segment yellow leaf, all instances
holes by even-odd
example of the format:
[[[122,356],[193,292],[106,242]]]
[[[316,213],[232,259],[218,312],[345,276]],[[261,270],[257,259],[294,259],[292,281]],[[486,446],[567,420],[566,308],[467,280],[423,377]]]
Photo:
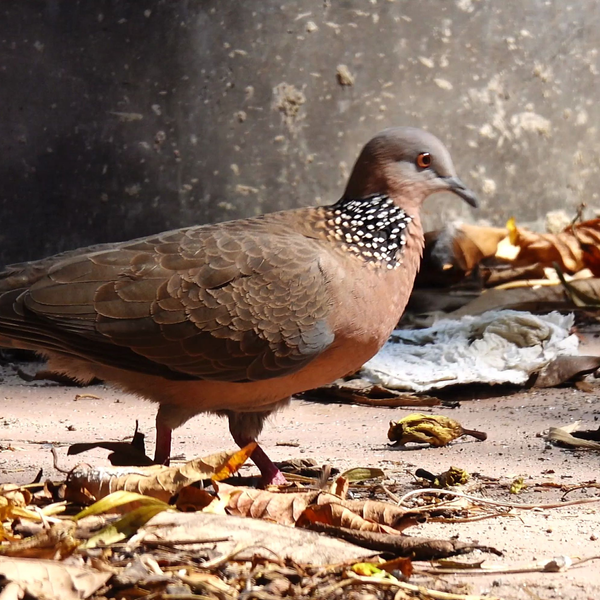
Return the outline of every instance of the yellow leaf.
[[[360,482],[371,479],[382,478],[386,475],[382,469],[370,467],[356,467],[348,470],[341,474],[341,478],[342,476],[350,482]]]
[[[409,442],[428,443],[435,447],[441,447],[464,435],[470,435],[482,441],[487,440],[487,434],[480,432],[463,428],[460,423],[448,417],[440,415],[431,415],[419,413],[413,413],[396,422],[390,422],[388,433],[388,439],[402,446]]]
[[[518,235],[516,223],[516,218],[512,217],[507,220],[506,227],[508,229],[509,235],[509,240],[512,245],[516,245],[517,239],[518,239]]]
[[[142,506],[132,511],[117,521],[105,527],[86,541],[81,547],[85,549],[93,548],[99,545],[108,545],[119,542],[129,537],[135,533],[155,515],[171,507],[163,503],[163,505],[150,505]]]
[[[397,578],[372,563],[357,563],[352,566],[352,571],[359,575],[363,576],[372,577],[378,579],[387,579],[393,581],[398,581]]]
[[[520,493],[521,491],[527,487],[524,483],[524,481],[523,477],[517,477],[512,483],[510,487],[510,493],[515,495]]]
[[[121,490],[114,492],[91,505],[73,517],[73,520],[77,521],[87,516],[103,514],[112,511],[118,507],[135,502],[139,506],[159,506],[164,510],[172,507],[170,505],[158,499],[136,493]]]
[[[235,453],[227,460],[226,464],[210,478],[214,481],[220,481],[230,477],[239,470],[239,469],[251,455],[258,444],[255,442],[251,442]]]

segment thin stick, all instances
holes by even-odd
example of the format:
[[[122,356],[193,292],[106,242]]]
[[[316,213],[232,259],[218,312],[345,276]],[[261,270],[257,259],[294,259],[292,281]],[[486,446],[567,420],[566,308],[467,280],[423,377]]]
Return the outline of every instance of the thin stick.
[[[553,573],[566,571],[590,561],[596,560],[600,560],[600,555],[595,555],[572,562],[559,569],[555,568],[549,569],[548,564],[553,561],[547,561],[543,563],[530,564],[519,567],[503,567],[499,565],[492,565],[473,569],[469,568],[465,569],[442,568],[424,568],[416,569],[414,573],[433,575],[448,575],[452,574],[469,575],[485,575],[514,574],[540,572],[546,572]]]
[[[425,488],[409,492],[400,498],[398,504],[400,506],[405,503],[410,498],[426,494],[444,495],[449,494],[456,497],[460,497],[480,503],[501,507],[507,507],[528,510],[539,508],[542,509],[548,509],[559,508],[588,503],[600,502],[600,498],[594,498],[582,499],[565,502],[542,504],[535,504],[515,503],[494,501],[451,490],[442,490],[434,488]]]
[[[398,580],[382,579],[371,577],[360,576],[352,572],[348,572],[348,576],[362,583],[372,585],[379,585],[387,587],[397,587],[409,591],[418,593],[422,596],[428,596],[434,600],[484,600],[482,596],[467,595],[450,593],[435,590],[399,581]],[[499,600],[500,599],[486,595],[485,600]]]
[[[392,492],[386,486],[382,484],[378,484],[376,487],[380,489],[394,502],[399,503],[400,499],[397,495]]]

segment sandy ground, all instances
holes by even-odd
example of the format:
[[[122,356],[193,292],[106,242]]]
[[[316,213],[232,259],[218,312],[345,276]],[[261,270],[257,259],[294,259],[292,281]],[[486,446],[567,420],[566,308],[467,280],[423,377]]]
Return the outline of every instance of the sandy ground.
[[[490,435],[486,443],[464,438],[443,449],[426,448],[403,450],[388,446],[386,436],[389,421],[415,411],[314,403],[296,400],[267,425],[260,441],[274,460],[308,456],[341,469],[356,466],[376,466],[385,469],[390,487],[400,494],[413,489],[411,473],[419,466],[437,474],[453,465],[505,481],[523,475],[530,488],[516,497],[497,485],[493,497],[515,502],[542,503],[560,500],[562,491],[532,486],[532,483],[552,482],[568,485],[600,480],[600,455],[592,452],[575,452],[548,446],[538,434],[550,426],[561,426],[580,419],[584,428],[598,428],[600,405],[597,394],[570,389],[531,390],[513,395],[465,401],[456,409],[434,408],[422,412],[440,412],[458,420],[466,427],[485,431]],[[70,469],[83,457],[66,457],[67,445],[78,442],[125,439],[133,433],[136,418],[147,435],[147,454],[153,453],[155,407],[141,400],[99,385],[81,389],[40,382],[26,383],[15,375],[15,367],[9,364],[1,370],[0,396],[3,400],[0,416],[0,482],[26,483],[32,480],[41,467],[45,477],[60,479],[65,477],[53,469],[50,448],[56,445],[61,468]],[[600,489],[594,488],[570,493],[567,499],[598,498],[598,503],[549,510],[516,511],[512,516],[464,524],[426,524],[410,529],[409,534],[477,541],[504,551],[502,558],[476,552],[467,559],[510,566],[551,559],[563,555],[580,558],[600,555]],[[593,561],[561,573],[543,573],[446,576],[447,581],[464,584],[463,590],[505,599],[600,599],[600,561]],[[189,458],[232,447],[225,421],[207,414],[195,418],[175,432],[174,453]],[[95,450],[83,456],[86,463],[105,464],[107,451]],[[280,442],[297,442],[299,447],[280,446]],[[93,394],[100,398],[76,398],[77,394]]]

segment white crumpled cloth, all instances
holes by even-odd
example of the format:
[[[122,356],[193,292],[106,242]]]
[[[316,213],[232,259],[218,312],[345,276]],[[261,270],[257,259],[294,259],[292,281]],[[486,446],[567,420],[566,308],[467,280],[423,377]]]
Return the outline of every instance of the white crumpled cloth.
[[[396,330],[377,355],[364,365],[361,374],[364,378],[391,388],[421,392],[457,384],[480,383],[498,384],[502,383],[523,384],[533,375],[560,355],[577,355],[578,338],[570,333],[574,319],[573,315],[562,315],[556,312],[545,315],[537,315],[527,312],[508,310],[497,310],[474,316],[468,315],[456,320],[444,319],[425,329],[417,330]]]

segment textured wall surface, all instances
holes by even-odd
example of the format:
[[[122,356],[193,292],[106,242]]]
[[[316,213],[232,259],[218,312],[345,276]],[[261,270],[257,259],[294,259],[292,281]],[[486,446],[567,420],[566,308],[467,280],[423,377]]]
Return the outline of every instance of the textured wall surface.
[[[372,134],[388,125],[407,124],[428,128],[448,143],[462,178],[480,194],[484,207],[475,217],[452,196],[440,196],[428,203],[426,222],[431,226],[453,217],[482,218],[498,224],[512,215],[529,222],[558,207],[572,211],[580,202],[600,205],[599,72],[600,11],[596,0],[325,0],[94,0],[2,0],[0,12],[0,263],[33,258],[84,244],[124,239],[176,227],[337,200],[359,148]]]

